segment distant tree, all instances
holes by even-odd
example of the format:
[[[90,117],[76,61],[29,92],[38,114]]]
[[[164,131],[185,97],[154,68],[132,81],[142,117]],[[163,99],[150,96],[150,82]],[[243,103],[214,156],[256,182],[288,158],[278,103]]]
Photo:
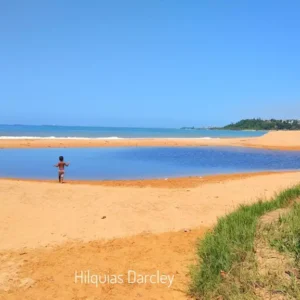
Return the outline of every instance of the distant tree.
[[[263,120],[260,118],[254,119],[256,118],[252,119],[244,119],[236,123],[232,123],[219,129],[241,130],[300,130],[300,124],[299,120],[279,120],[273,119],[267,120]]]

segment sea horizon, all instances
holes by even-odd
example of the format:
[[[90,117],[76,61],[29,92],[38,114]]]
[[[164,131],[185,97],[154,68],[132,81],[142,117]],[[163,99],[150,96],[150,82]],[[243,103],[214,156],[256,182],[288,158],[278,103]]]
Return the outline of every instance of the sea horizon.
[[[63,139],[114,139],[137,138],[203,138],[207,139],[211,138],[242,137],[256,137],[267,133],[267,131],[233,130],[224,130],[204,128],[191,129],[158,127],[130,127],[108,126],[87,126],[79,125],[75,126],[67,125],[32,125],[10,124],[2,124],[0,127],[0,139]]]

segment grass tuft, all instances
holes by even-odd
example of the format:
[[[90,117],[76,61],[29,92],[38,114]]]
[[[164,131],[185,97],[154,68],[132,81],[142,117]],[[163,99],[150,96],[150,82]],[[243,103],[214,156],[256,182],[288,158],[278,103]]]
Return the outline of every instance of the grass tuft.
[[[241,275],[247,273],[248,262],[255,263],[254,254],[254,242],[257,223],[260,217],[266,213],[276,209],[288,206],[292,201],[300,196],[300,185],[299,185],[283,191],[269,201],[259,201],[252,205],[243,205],[236,211],[226,216],[219,219],[217,224],[213,231],[208,233],[203,240],[198,242],[197,247],[198,264],[192,268],[191,272],[192,282],[190,286],[190,294],[198,299],[217,299],[217,297],[223,297],[219,299],[240,299],[234,295],[245,294],[244,299],[248,299],[247,294],[253,284],[249,277],[249,282],[243,280],[247,277]]]
[[[282,216],[278,222],[278,226],[275,228],[272,226],[268,232],[268,237],[270,245],[276,248],[279,252],[283,252],[294,256],[295,261],[298,266],[300,265],[300,204],[296,203],[291,211],[286,215]]]

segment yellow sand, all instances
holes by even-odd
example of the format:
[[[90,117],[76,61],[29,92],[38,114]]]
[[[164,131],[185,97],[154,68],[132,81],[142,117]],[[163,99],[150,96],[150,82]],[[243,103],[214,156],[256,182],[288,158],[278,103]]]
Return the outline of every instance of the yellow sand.
[[[202,182],[193,180],[193,184],[189,185],[188,180],[179,182],[178,188],[175,181],[171,188],[160,184],[156,187],[126,186],[103,186],[99,184],[62,184],[47,182],[0,180],[0,197],[1,201],[0,220],[0,300],[31,299],[95,299],[187,299],[186,294],[189,279],[188,267],[195,259],[194,255],[196,239],[215,223],[218,217],[233,210],[241,203],[252,203],[257,201],[257,197],[270,198],[275,192],[300,182],[300,172],[290,172],[248,176],[218,177]],[[162,284],[103,284],[97,288],[93,285],[74,283],[74,271],[91,270],[93,274],[124,274],[131,269],[144,274],[153,274],[158,270],[165,274],[174,275],[174,282],[170,288]]]
[[[63,148],[68,147],[111,147],[162,146],[235,146],[261,148],[271,149],[294,150],[300,150],[300,131],[273,131],[275,132],[270,132],[263,136],[250,138],[223,138],[219,139],[215,138],[211,139],[189,138],[161,138],[129,139],[119,139],[115,140],[105,139],[0,139],[0,148],[55,148],[59,147]]]

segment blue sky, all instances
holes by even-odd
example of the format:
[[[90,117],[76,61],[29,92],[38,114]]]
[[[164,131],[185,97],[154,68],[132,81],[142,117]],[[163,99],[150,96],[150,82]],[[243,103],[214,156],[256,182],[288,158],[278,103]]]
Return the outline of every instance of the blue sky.
[[[255,1],[191,1],[158,0],[132,1],[73,1],[66,0],[34,1],[0,0],[0,98],[1,104],[0,123],[124,126],[144,126],[165,127],[219,125],[249,117],[300,118],[300,30],[300,1]]]

